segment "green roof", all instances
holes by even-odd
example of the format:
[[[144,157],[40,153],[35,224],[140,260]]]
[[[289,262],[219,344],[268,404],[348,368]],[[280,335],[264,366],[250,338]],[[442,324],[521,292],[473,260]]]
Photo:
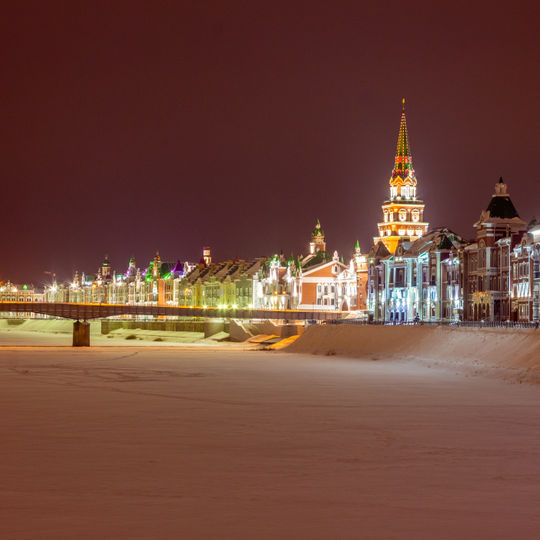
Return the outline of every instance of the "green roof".
[[[321,227],[319,219],[317,219],[316,225],[314,229],[312,234],[314,237],[317,236],[324,236],[324,232]]]
[[[328,253],[322,250],[317,252],[315,256],[308,261],[306,263],[303,268],[307,268],[332,260],[332,256]]]

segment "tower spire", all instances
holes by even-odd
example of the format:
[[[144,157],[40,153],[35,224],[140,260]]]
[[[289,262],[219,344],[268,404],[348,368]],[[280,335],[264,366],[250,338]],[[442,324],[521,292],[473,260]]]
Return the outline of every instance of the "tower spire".
[[[417,181],[412,163],[412,156],[409,142],[405,109],[405,98],[402,98],[402,109],[394,165],[389,182],[390,186],[390,197],[382,204],[383,216],[383,221],[378,224],[379,236],[374,238],[375,243],[382,241],[390,252],[394,253],[400,240],[407,241],[413,241],[427,232],[428,223],[423,221],[424,203],[416,197]]]
[[[414,171],[412,165],[412,157],[409,144],[408,134],[405,110],[405,97],[402,100],[402,110],[397,144],[394,168],[392,172],[392,176],[390,183],[399,176],[404,181],[409,175],[412,180],[416,180],[414,177]]]

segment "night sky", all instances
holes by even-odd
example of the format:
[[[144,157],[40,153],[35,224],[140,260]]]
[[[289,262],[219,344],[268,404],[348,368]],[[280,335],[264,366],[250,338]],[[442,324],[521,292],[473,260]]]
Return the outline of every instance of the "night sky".
[[[0,260],[0,278],[39,285],[51,279],[44,272],[55,271],[60,279],[70,279],[74,269],[94,274],[107,252],[115,269],[124,270],[132,254],[143,268],[158,248],[163,260],[199,260],[203,245],[210,245],[216,260],[305,252],[316,218],[320,218],[330,251],[336,249],[348,259],[357,237],[364,252],[370,247],[388,190],[398,132],[402,97],[406,97],[408,126],[419,196],[426,202],[425,217],[431,227],[446,226],[468,239],[474,236],[473,224],[488,204],[497,178],[502,174],[518,212],[527,221],[540,215],[540,48],[538,44],[538,13],[515,2],[498,11],[496,3],[427,3],[418,9],[414,3],[352,2],[255,2],[225,0],[181,2],[13,2],[3,7],[1,20],[0,163],[2,192]]]

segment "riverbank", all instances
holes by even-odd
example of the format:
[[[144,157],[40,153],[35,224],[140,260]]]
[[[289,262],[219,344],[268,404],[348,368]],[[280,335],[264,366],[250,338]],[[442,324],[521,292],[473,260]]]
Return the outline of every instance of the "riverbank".
[[[198,346],[221,346],[225,347],[235,345],[228,341],[229,334],[224,332],[218,332],[207,338],[203,331],[167,331],[163,329],[154,330],[142,328],[125,328],[120,326],[103,335],[101,321],[90,321],[90,340],[92,346],[183,346],[187,345]],[[0,319],[0,346],[70,346],[72,342],[73,321],[66,319]]]
[[[341,324],[343,325],[315,325],[310,327],[292,344],[286,350],[293,353],[338,356],[368,359],[374,361],[384,359],[415,359],[423,362],[427,365],[444,365],[472,372],[490,373],[509,379],[536,383],[540,382],[540,330],[533,329],[471,328],[440,326],[390,326]]]

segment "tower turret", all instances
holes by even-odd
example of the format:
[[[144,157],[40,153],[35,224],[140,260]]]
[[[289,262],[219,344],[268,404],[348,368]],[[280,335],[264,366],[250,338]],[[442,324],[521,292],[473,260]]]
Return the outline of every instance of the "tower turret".
[[[135,258],[131,257],[129,261],[128,268],[126,272],[126,277],[135,277],[136,271],[136,265]]]
[[[379,236],[374,238],[374,243],[382,241],[390,252],[394,252],[400,239],[413,241],[427,232],[428,223],[423,221],[424,203],[416,197],[417,180],[413,166],[405,113],[405,98],[403,104],[394,165],[389,182],[390,190],[390,197],[382,204],[383,216],[383,221],[378,224]]]
[[[324,231],[322,230],[319,219],[317,219],[316,225],[312,233],[312,236],[310,244],[310,254],[314,254],[320,251],[326,251],[326,247]]]
[[[488,206],[481,214],[479,219],[474,225],[477,230],[477,239],[483,238],[487,245],[491,245],[500,238],[522,233],[526,230],[526,223],[520,217],[510,198],[506,185],[501,176],[495,185],[494,192]]]
[[[109,261],[109,256],[105,254],[105,258],[102,264],[101,273],[103,279],[107,279],[111,277],[111,265]]]
[[[156,253],[152,262],[152,277],[154,278],[158,278],[160,274],[161,260],[159,253],[159,251],[156,251]]]
[[[206,246],[204,247],[203,248],[203,255],[202,259],[203,259],[206,266],[209,266],[211,263],[212,262],[211,251],[210,247]]]

